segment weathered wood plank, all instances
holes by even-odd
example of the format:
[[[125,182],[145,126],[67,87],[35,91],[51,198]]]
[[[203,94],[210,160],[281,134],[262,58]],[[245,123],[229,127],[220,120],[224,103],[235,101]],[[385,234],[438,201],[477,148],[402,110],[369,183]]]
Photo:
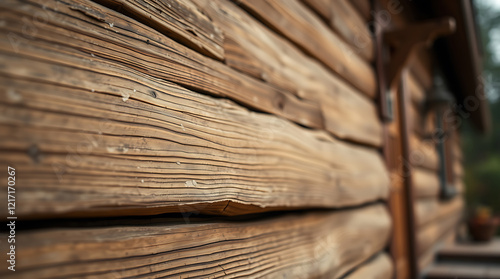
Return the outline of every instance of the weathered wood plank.
[[[368,23],[364,20],[356,9],[352,5],[350,1],[346,0],[331,1],[327,0],[303,0],[304,3],[310,7],[324,19],[336,33],[340,35],[353,49],[357,53],[366,60],[372,61],[374,57],[374,41],[369,29]]]
[[[239,0],[245,8],[257,15],[271,27],[277,30],[300,47],[327,66],[336,73],[345,79],[368,96],[375,97],[376,91],[376,80],[374,70],[367,62],[360,58],[350,46],[345,43],[334,33],[311,11],[297,0]]]
[[[417,226],[423,226],[440,218],[444,218],[449,215],[463,208],[464,204],[462,197],[457,197],[450,201],[441,201],[435,198],[423,199],[418,200],[415,202]]]
[[[418,232],[417,236],[419,256],[418,262],[421,271],[429,265],[434,260],[436,250],[434,245],[439,241],[449,236],[453,237],[454,232],[453,231],[461,218],[464,204],[463,199],[459,196],[450,201],[440,201],[434,198],[424,199],[418,200],[415,204],[416,219],[418,227]]]
[[[62,2],[56,1],[45,2],[40,0],[22,2],[7,0],[0,3],[7,22],[2,28],[4,35],[12,37],[16,40],[14,45],[8,45],[8,50],[12,51],[27,44],[48,43],[62,47],[78,56],[84,55],[90,60],[97,58],[106,59],[108,63],[116,63],[129,66],[131,70],[157,78],[167,80],[195,90],[217,96],[230,98],[249,107],[281,116],[306,126],[316,128],[324,127],[319,104],[302,100],[291,93],[266,84],[240,73],[221,63],[198,53],[168,38],[162,34],[138,22],[92,2],[76,0]],[[24,38],[23,26],[15,23],[24,16],[29,18],[38,12],[47,16],[47,22],[32,35],[32,39]]]
[[[355,7],[362,17],[366,22],[370,20],[371,16],[371,7],[370,0],[350,0],[350,1],[354,7]]]
[[[431,139],[433,138],[437,139],[436,132],[436,114],[432,111],[426,112],[423,106],[418,107],[413,104],[407,108],[408,113],[410,117],[410,127],[413,132],[419,137],[423,139]]]
[[[165,1],[153,0],[96,0],[94,1],[121,10],[125,15],[132,14],[140,18],[140,21],[152,27],[156,30],[179,42],[192,48],[197,51],[219,60],[224,60],[224,51],[223,46],[224,37],[222,31],[213,24],[211,20],[188,1],[183,1],[169,0]],[[88,12],[84,8],[81,12]]]
[[[302,0],[302,2],[312,9],[315,12],[325,21],[329,24],[332,17],[332,13],[334,12],[332,8],[331,9],[332,1],[328,0]]]
[[[392,261],[390,257],[385,253],[381,253],[373,259],[359,267],[352,273],[345,277],[345,279],[364,279],[368,278],[377,279],[383,279],[392,278],[393,274],[393,270],[394,270]]]
[[[433,84],[433,74],[434,74],[432,70],[433,60],[431,57],[430,51],[426,48],[422,48],[417,51],[417,53],[409,62],[409,67],[411,72],[415,79],[422,88],[422,89],[427,90],[431,88]]]
[[[407,112],[409,117],[409,121],[410,129],[413,133],[420,137],[422,137],[423,133],[423,129],[424,123],[422,119],[423,117],[422,113],[420,113],[416,106],[412,103],[413,104],[407,107]]]
[[[321,104],[325,128],[339,138],[380,146],[382,141],[382,130],[375,103],[341,79],[337,77],[316,61],[307,56],[290,43],[270,30],[231,2],[218,0],[211,1],[201,0],[193,0],[204,13],[208,15],[220,26],[228,40],[224,47],[228,49],[225,62],[232,67],[263,80],[285,90],[293,92],[300,98]]]
[[[208,97],[116,64],[108,64],[98,57],[91,59],[76,56],[58,44],[58,55],[54,56],[53,46],[41,44],[20,46],[17,54],[3,51],[5,40],[0,39],[0,55],[5,64],[0,70],[0,78],[6,89],[0,92],[1,122],[0,136],[1,162],[13,164],[23,170],[23,189],[18,198],[28,202],[18,210],[18,215],[75,214],[102,215],[143,214],[184,211],[186,206],[199,205],[195,210],[201,212],[233,215],[266,210],[270,208],[334,207],[358,204],[387,197],[389,180],[382,159],[377,150],[345,143],[320,132],[315,132],[271,115],[251,112],[229,101]]]
[[[45,41],[72,47],[75,55],[81,55],[83,51],[96,58],[106,58],[109,62],[125,64],[137,70],[157,78],[168,80],[198,91],[229,98],[250,107],[279,115],[309,127],[326,129],[338,137],[377,146],[381,145],[381,127],[374,104],[331,75],[318,81],[317,78],[302,78],[304,71],[287,76],[287,80],[298,80],[306,84],[299,88],[300,94],[291,91],[291,86],[281,88],[258,81],[203,56],[172,41],[148,27],[96,4],[73,0],[67,4],[55,4],[59,10],[67,13],[52,13],[50,6],[44,10],[39,7],[27,4],[19,13],[27,16],[40,11],[47,12],[54,20],[53,24],[45,24],[44,29],[37,33],[35,38]],[[104,22],[96,27],[94,21],[78,10],[93,11],[103,18]],[[309,70],[309,77],[322,72],[328,75],[325,71],[318,70],[319,64]],[[22,26],[13,24],[9,27],[8,32],[21,32]],[[13,15],[7,20],[14,22],[19,16]],[[74,24],[79,28],[76,37],[73,32]],[[7,7],[11,2],[7,1],[5,10],[19,8]],[[105,22],[112,22],[114,28],[110,28]],[[292,65],[295,58],[289,59]],[[290,84],[300,84],[296,81]],[[132,41],[129,37],[137,39]]]
[[[415,105],[419,106],[417,107],[422,107],[426,97],[426,95],[425,91],[421,86],[413,74],[410,71],[410,74],[406,75],[405,76],[407,80],[408,88],[410,92],[411,98]]]
[[[418,257],[418,264],[419,272],[422,273],[426,272],[426,271],[430,265],[434,262],[436,255],[436,249],[433,248],[435,247],[432,247],[426,251]]]
[[[417,236],[417,252],[419,255],[423,255],[444,236],[455,228],[462,216],[462,207],[454,209],[451,213],[441,216],[436,220],[428,224],[418,231]]]
[[[15,273],[5,269],[0,270],[1,278],[79,278],[87,276],[141,278],[146,277],[181,278],[232,278],[238,276],[260,278],[309,278],[326,274],[333,278],[338,278],[354,267],[365,261],[383,249],[390,235],[391,221],[385,206],[378,204],[360,209],[332,212],[318,212],[281,216],[254,221],[218,221],[205,218],[203,223],[177,224],[165,219],[153,218],[137,223],[122,225],[110,222],[109,226],[102,228],[43,229],[34,231],[17,231],[16,238],[20,244],[15,254],[20,259]]]
[[[414,167],[424,168],[433,171],[438,171],[439,167],[439,159],[435,144],[432,139],[421,140],[419,137],[414,134],[410,135],[410,144],[411,148],[409,160],[410,160],[410,164]]]
[[[454,175],[458,180],[463,179],[464,175],[464,172],[462,162],[458,160],[454,160],[452,164],[453,172]]]
[[[438,174],[439,173],[420,168],[414,168],[412,173],[412,177],[411,177],[413,184],[415,196],[418,198],[431,197],[437,197],[440,191],[439,178]]]

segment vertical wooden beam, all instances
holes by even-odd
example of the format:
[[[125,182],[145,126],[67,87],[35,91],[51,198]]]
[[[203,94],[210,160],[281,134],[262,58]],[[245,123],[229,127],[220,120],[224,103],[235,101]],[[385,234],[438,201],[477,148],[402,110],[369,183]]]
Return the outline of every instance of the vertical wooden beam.
[[[373,24],[372,27],[372,32],[374,32],[375,52],[375,59],[374,64],[376,72],[378,91],[376,99],[378,103],[380,117],[383,121],[383,145],[381,150],[387,168],[391,174],[391,180],[395,162],[394,159],[399,153],[396,147],[390,145],[392,141],[389,133],[389,126],[392,123],[385,121],[387,120],[386,113],[387,111],[385,95],[387,89],[385,71],[385,67],[387,56],[384,52],[384,40],[383,36],[384,32],[382,25],[376,23],[376,20],[373,15],[378,13],[381,9],[381,3],[377,0],[371,0],[371,9],[373,12],[371,18]],[[392,189],[388,203],[388,206],[393,223],[391,240],[389,246],[389,252],[393,262],[393,274],[391,278],[401,278],[398,266],[398,240],[396,235],[398,231],[398,221],[394,214],[400,209],[394,201],[394,189]],[[394,187],[394,181],[391,181],[391,188]]]
[[[411,165],[407,163],[403,164],[403,172],[405,175],[404,183],[405,187],[405,195],[407,218],[408,235],[410,267],[410,278],[417,279],[419,274],[416,237],[416,225],[414,203],[415,200],[414,189],[411,177],[412,173]],[[400,119],[402,138],[402,160],[405,162],[410,162],[410,158],[411,146],[410,147],[411,120],[409,115],[406,110],[406,106],[411,106],[411,100],[406,77],[409,74],[407,69],[404,69],[401,76],[398,103],[400,115]]]

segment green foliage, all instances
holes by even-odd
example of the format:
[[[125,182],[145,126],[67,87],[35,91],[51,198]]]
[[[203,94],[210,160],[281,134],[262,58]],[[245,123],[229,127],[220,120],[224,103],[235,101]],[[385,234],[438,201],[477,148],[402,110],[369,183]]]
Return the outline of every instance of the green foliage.
[[[488,4],[484,1],[476,1],[476,15],[479,25],[479,32],[481,36],[483,48],[483,76],[489,81],[487,85],[487,92],[490,97],[490,107],[492,122],[492,132],[487,135],[480,135],[467,123],[462,130],[462,142],[465,158],[465,165],[466,171],[465,180],[467,192],[466,193],[466,199],[470,208],[480,205],[485,205],[491,207],[496,214],[500,214],[500,102],[498,97],[500,90],[500,10]]]

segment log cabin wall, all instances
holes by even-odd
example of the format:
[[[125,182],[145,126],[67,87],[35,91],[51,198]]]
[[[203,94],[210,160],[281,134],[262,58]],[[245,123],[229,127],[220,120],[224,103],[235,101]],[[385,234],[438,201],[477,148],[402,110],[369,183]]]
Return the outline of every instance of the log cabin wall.
[[[462,218],[464,208],[463,193],[463,181],[462,158],[460,148],[460,135],[455,126],[444,127],[445,132],[444,143],[445,157],[441,159],[437,149],[437,140],[436,112],[429,108],[427,101],[434,85],[434,69],[439,64],[431,48],[420,48],[406,66],[400,78],[403,85],[400,94],[406,96],[410,101],[405,104],[405,113],[410,126],[408,136],[409,156],[408,160],[402,163],[410,167],[409,175],[404,178],[411,180],[410,184],[412,189],[415,238],[414,251],[408,250],[404,247],[411,246],[411,238],[398,252],[398,243],[393,243],[393,254],[397,255],[396,260],[396,272],[397,278],[413,278],[411,269],[412,253],[415,261],[415,274],[422,275],[434,259],[436,251],[442,242],[450,242],[455,240],[457,227]],[[385,17],[386,30],[403,28],[415,22],[410,11],[402,9],[397,12],[392,12],[396,1],[380,0],[381,10]],[[440,178],[443,171],[447,182],[458,193],[450,199],[443,199]],[[445,161],[446,171],[440,168],[441,160]],[[402,206],[393,209],[393,219],[396,210],[402,210]],[[408,267],[404,260],[404,257],[409,257]],[[399,224],[395,223],[393,227],[397,228]]]
[[[389,193],[389,175],[380,152],[382,144],[382,125],[377,108],[377,80],[374,68],[374,43],[368,26],[370,1],[275,0],[237,1],[218,0],[148,1],[114,0],[5,0],[0,3],[1,112],[0,121],[0,164],[16,168],[18,183],[16,215],[19,219],[16,274],[0,270],[1,278],[139,277],[212,278],[224,277],[311,278],[391,278],[394,267],[386,251],[391,231],[391,219],[385,202]],[[422,181],[433,181],[436,169],[432,166],[422,166]],[[424,201],[438,205],[431,188]],[[424,227],[434,232],[438,216]],[[6,200],[6,191],[2,191],[0,198]]]
[[[459,144],[459,133],[449,127],[444,127],[445,136],[443,137],[444,157],[440,158],[437,146],[440,131],[436,125],[436,111],[426,111],[425,102],[428,97],[426,92],[430,91],[433,84],[433,72],[429,65],[425,68],[424,64],[430,65],[428,52],[422,51],[409,66],[410,71],[404,78],[408,86],[408,92],[411,96],[412,104],[410,111],[413,125],[412,129],[410,161],[413,170],[412,177],[415,196],[414,204],[416,219],[416,249],[419,271],[423,272],[428,265],[433,261],[435,252],[441,242],[454,240],[456,229],[462,217],[464,203],[462,195],[461,176],[458,172],[461,166]],[[443,198],[441,176],[445,176],[446,183],[458,191],[456,195],[450,198]],[[445,170],[440,168],[440,160],[444,160]]]

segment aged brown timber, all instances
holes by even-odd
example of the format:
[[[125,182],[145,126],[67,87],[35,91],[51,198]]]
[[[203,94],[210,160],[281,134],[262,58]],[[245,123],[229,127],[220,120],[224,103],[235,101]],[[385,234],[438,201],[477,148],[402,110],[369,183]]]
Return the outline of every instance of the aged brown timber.
[[[17,44],[7,46],[11,51],[24,44],[41,41],[55,45],[71,47],[72,51],[91,60],[95,57],[104,59],[109,63],[117,63],[129,67],[131,71],[149,75],[155,78],[167,80],[199,91],[217,96],[230,98],[249,107],[284,117],[308,127],[317,128],[324,127],[319,104],[301,100],[291,93],[266,84],[240,73],[217,61],[209,58],[179,44],[160,33],[138,22],[92,2],[76,0],[70,0],[65,2],[36,0],[23,2],[7,0],[0,3],[2,13],[7,14],[9,23],[2,28],[4,37],[14,38]],[[23,37],[23,25],[15,24],[21,16],[31,17],[38,12],[47,15],[47,22],[32,35],[33,39]]]
[[[363,19],[359,13],[348,0],[338,0],[334,1],[324,0],[302,0],[325,20],[332,28],[339,35],[350,45],[355,52],[368,61],[372,61],[374,57],[374,41],[369,29],[368,23]]]
[[[55,214],[97,215],[144,214],[189,210],[188,206],[196,206],[194,210],[207,213],[240,214],[277,208],[322,207],[338,207],[363,203],[387,197],[388,176],[380,156],[376,150],[339,141],[321,132],[314,132],[274,116],[249,111],[231,102],[202,95],[101,58],[75,53],[71,48],[38,40],[19,46],[17,53],[13,52],[5,39],[0,39],[0,55],[6,63],[0,70],[0,78],[7,89],[1,93],[1,160],[19,166],[23,171],[23,190],[18,197],[27,203],[17,213],[28,216]]]
[[[436,148],[435,143],[432,139],[421,140],[419,137],[414,134],[410,135],[410,143],[412,147],[410,154],[410,164],[414,167],[420,167],[429,170],[437,172],[439,169],[439,160]]]
[[[426,225],[421,229],[420,228],[417,236],[418,250],[418,254],[421,256],[425,255],[425,252],[432,248],[435,243],[449,232],[453,230],[460,220],[462,216],[462,208],[458,207],[450,212],[445,212],[448,213],[443,215],[444,211],[439,213],[441,213],[438,219]]]
[[[383,279],[392,278],[394,270],[392,261],[390,257],[385,253],[381,253],[374,258],[360,266],[353,272],[345,277],[345,279],[365,279],[369,278],[376,279]]]
[[[372,7],[371,6],[371,1],[369,0],[349,0],[353,6],[354,6],[365,21],[369,21],[372,16],[371,11]]]
[[[439,199],[433,198],[423,199],[417,200],[415,205],[416,211],[416,218],[418,226],[423,226],[440,218],[446,217],[454,212],[463,208],[464,204],[463,199],[459,196],[450,201],[440,201]]]
[[[324,118],[325,129],[340,138],[377,146],[381,146],[381,124],[374,103],[360,92],[332,73],[316,61],[305,55],[289,42],[268,29],[231,2],[218,0],[211,1],[201,0],[192,0],[198,5],[199,9],[211,17],[223,30],[227,39],[225,46],[227,48],[226,63],[236,69],[257,77],[286,90],[295,93],[299,98],[321,103],[322,114]]]
[[[224,32],[225,63],[234,69],[261,80],[296,96],[301,100],[320,105],[325,129],[340,138],[371,145],[380,146],[381,142],[381,126],[374,103],[316,61],[305,55],[291,43],[270,30],[234,4],[228,1],[212,1],[195,0],[183,2],[189,6],[197,6],[196,10],[205,14],[211,18],[216,26]],[[145,2],[107,0],[103,2],[121,3],[121,7],[131,11],[129,15],[140,20],[153,27],[159,26],[163,24],[164,19],[159,17],[144,20],[142,10],[149,10],[157,14],[157,10]]]
[[[349,45],[344,42],[331,30],[311,11],[301,3],[296,0],[241,0],[242,5],[261,18],[269,25],[281,33],[349,82],[368,96],[375,97],[376,87],[375,72],[368,62],[363,60]]]
[[[306,79],[303,71],[298,69],[300,65],[294,65],[294,74],[287,76],[287,80],[297,80],[292,84],[305,84],[292,92],[290,86],[285,87],[273,86],[241,74],[218,62],[208,58],[180,45],[152,29],[113,11],[93,3],[75,0],[68,2],[50,2],[60,13],[52,12],[50,5],[44,9],[36,4],[25,3],[21,4],[13,4],[9,1],[4,2],[5,11],[18,9],[18,13],[28,16],[41,11],[49,15],[49,20],[35,37],[55,43],[72,46],[78,51],[127,65],[135,70],[191,88],[198,91],[229,98],[253,108],[273,113],[312,128],[323,128],[340,138],[377,146],[381,143],[381,130],[374,105],[349,86],[333,76],[312,61],[305,63],[309,68],[307,82],[301,82]],[[15,29],[22,33],[23,26],[13,25],[8,27]],[[294,61],[297,56],[285,57],[285,60]],[[274,66],[279,71],[283,72],[282,68]],[[22,36],[15,33],[17,39]],[[75,31],[79,36],[74,36]]]
[[[415,195],[416,198],[431,197],[437,197],[439,193],[440,188],[439,183],[439,177],[437,172],[424,169],[420,168],[414,168],[412,173],[411,178],[413,182]]]
[[[276,217],[255,221],[215,221],[205,218],[206,223],[176,224],[163,219],[150,219],[125,225],[117,225],[101,228],[42,229],[33,231],[19,231],[16,237],[21,244],[16,253],[20,259],[16,273],[4,269],[0,271],[1,278],[69,278],[94,276],[105,277],[144,277],[185,278],[190,277],[213,278],[251,277],[258,278],[310,278],[328,274],[329,278],[337,278],[374,255],[386,245],[390,233],[391,221],[384,205],[377,204],[359,209],[334,212],[314,212]]]
[[[158,31],[190,47],[199,52],[220,60],[224,60],[224,51],[223,46],[224,36],[221,30],[212,23],[210,19],[198,10],[188,1],[178,1],[136,0],[132,1],[124,0],[96,0],[95,2],[113,6],[126,14],[133,14],[141,19],[141,22],[146,23]],[[87,9],[82,9],[82,12],[87,12]]]
[[[418,108],[422,108],[424,104],[423,103],[426,97],[425,91],[420,85],[414,75],[410,71],[409,73],[406,77],[408,84],[408,88],[410,92],[411,96],[411,98],[414,103]]]

